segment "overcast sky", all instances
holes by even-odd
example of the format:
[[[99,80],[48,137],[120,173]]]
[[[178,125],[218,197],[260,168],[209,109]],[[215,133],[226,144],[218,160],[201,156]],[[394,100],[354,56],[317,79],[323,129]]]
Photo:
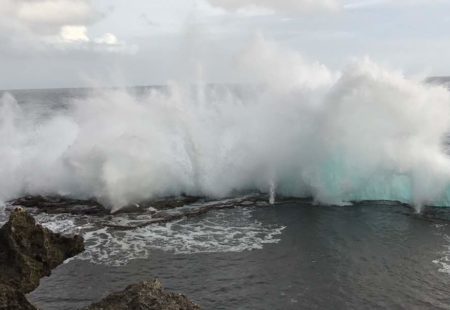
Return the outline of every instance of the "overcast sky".
[[[450,0],[159,0],[0,0],[0,89],[71,87],[99,85],[106,86],[165,84],[168,80],[188,78],[196,66],[203,64],[207,81],[218,82],[233,82],[236,78],[229,69],[235,55],[258,34],[301,53],[307,58],[319,61],[337,71],[355,58],[367,56],[378,62],[412,75],[450,75]]]

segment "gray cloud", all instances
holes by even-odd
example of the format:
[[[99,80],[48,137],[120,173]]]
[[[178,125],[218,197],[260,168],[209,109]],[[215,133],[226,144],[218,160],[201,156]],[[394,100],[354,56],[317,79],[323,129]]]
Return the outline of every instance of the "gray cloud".
[[[359,0],[355,1],[349,1],[345,3],[344,8],[347,9],[363,9],[385,7],[408,7],[422,5],[428,6],[437,5],[441,5],[449,2],[446,0]]]
[[[100,14],[95,10],[91,0],[0,0],[0,17],[3,23],[15,26],[16,29],[42,35],[50,35],[59,32],[60,27],[67,25],[84,25],[92,23],[100,18]]]
[[[41,51],[53,50],[66,51],[72,49],[90,50],[94,52],[121,52],[131,53],[137,48],[127,46],[124,42],[118,39],[115,34],[108,32],[94,36],[90,36],[88,27],[99,21],[104,16],[94,5],[93,0],[0,0],[0,46],[4,48],[1,53],[34,53]]]
[[[336,10],[340,8],[341,4],[341,0],[208,0],[212,5],[224,8],[228,10],[235,10],[251,8],[263,8],[271,10],[271,11],[287,13],[302,13],[321,10],[330,11]]]

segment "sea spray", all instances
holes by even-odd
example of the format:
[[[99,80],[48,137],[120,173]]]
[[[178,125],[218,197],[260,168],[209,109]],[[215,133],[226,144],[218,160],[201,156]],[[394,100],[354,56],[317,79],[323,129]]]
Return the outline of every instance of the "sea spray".
[[[273,181],[270,182],[269,193],[269,202],[271,205],[275,204],[276,194],[276,189],[275,182]]]
[[[371,199],[396,200],[420,206],[434,204],[449,206],[450,159],[445,151],[443,140],[449,131],[450,95],[445,88],[426,84],[405,78],[401,73],[390,71],[366,59],[354,63],[341,72],[333,72],[318,62],[309,62],[296,52],[284,49],[259,37],[237,57],[238,68],[253,83],[240,85],[214,85],[171,82],[167,88],[155,88],[141,96],[135,96],[124,90],[96,90],[89,96],[72,100],[67,109],[47,112],[45,120],[35,116],[43,113],[32,108],[22,109],[10,94],[5,94],[0,101],[0,200],[4,201],[25,194],[55,193],[84,197],[94,196],[114,208],[151,197],[182,194],[222,197],[235,193],[256,190],[270,194],[275,186],[268,186],[268,176],[276,183],[276,194],[288,196],[313,196],[319,203],[338,204],[349,201]]]

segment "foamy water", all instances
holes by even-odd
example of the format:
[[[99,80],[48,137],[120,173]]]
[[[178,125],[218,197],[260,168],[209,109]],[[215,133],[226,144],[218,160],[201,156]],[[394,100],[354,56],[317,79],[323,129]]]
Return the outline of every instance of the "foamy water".
[[[252,203],[247,207],[239,207],[234,209],[214,210],[206,215],[190,219],[183,219],[163,224],[154,224],[139,228],[123,230],[105,227],[105,223],[127,227],[144,223],[151,219],[151,215],[141,214],[125,214],[107,218],[61,214],[56,215],[42,214],[35,215],[37,221],[53,231],[65,234],[81,234],[85,238],[86,248],[85,252],[67,261],[76,260],[84,260],[96,264],[112,266],[123,266],[136,259],[148,259],[151,255],[152,251],[157,250],[175,254],[226,253],[260,250],[266,245],[280,242],[286,227],[274,224],[264,224],[252,216],[255,210]],[[439,247],[435,248],[432,262],[440,273],[450,274],[450,237],[446,233],[448,224],[431,224],[432,230],[441,240]],[[181,207],[175,210],[181,210],[187,208],[196,208],[211,204],[227,204],[239,201],[245,205],[245,197],[240,198],[209,202],[202,204]],[[0,225],[6,220],[8,215],[4,208],[0,208]],[[381,206],[396,208],[395,203]],[[335,207],[337,212],[343,207]],[[373,208],[378,208],[376,203]]]
[[[351,308],[358,309],[369,308],[447,309],[450,304],[450,276],[447,270],[450,242],[448,220],[450,213],[445,209],[428,210],[427,216],[421,216],[402,205],[372,202],[341,207],[318,206],[300,201],[259,208],[216,210],[206,215],[165,225],[157,225],[129,231],[106,230],[94,222],[75,221],[73,225],[61,216],[56,222],[61,221],[61,227],[79,225],[87,241],[87,252],[54,270],[51,277],[43,279],[40,286],[30,297],[34,303],[44,309],[79,309],[109,293],[145,279],[157,277],[171,290],[184,293],[207,309],[238,309],[243,307],[247,309],[298,309],[299,304],[307,308]],[[121,223],[133,222],[140,219],[124,216]]]
[[[252,217],[252,209],[239,208],[231,210],[219,210],[213,211],[209,214],[198,219],[184,219],[164,224],[151,225],[130,230],[119,230],[102,226],[103,220],[86,217],[78,217],[71,215],[51,215],[41,214],[36,217],[37,221],[46,227],[54,231],[69,234],[77,233],[82,234],[86,242],[86,251],[73,259],[87,260],[93,263],[117,266],[127,264],[130,260],[148,258],[152,250],[157,249],[177,254],[213,253],[228,252],[238,252],[262,249],[265,244],[276,243],[280,241],[284,227],[275,225],[264,225]],[[136,217],[130,218],[126,215],[119,216],[107,222],[126,226],[136,223]],[[141,216],[141,221],[149,220],[148,216]]]
[[[437,254],[441,256],[432,262],[439,266],[439,271],[450,275],[450,236],[446,234],[442,234],[443,239],[445,243],[442,247],[444,249]],[[444,225],[440,225],[440,226],[436,228],[440,231],[444,227],[448,225],[446,224]]]

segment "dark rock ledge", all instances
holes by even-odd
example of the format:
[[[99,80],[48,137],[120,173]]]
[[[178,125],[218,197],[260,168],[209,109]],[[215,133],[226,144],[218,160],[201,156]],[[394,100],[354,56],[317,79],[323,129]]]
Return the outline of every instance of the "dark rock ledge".
[[[131,230],[151,225],[160,224],[178,220],[183,218],[187,218],[200,216],[214,210],[238,208],[236,207],[269,206],[267,196],[255,194],[219,201],[207,200],[206,198],[184,195],[180,196],[149,200],[126,206],[111,214],[110,210],[94,199],[81,200],[63,196],[27,196],[10,201],[8,205],[14,208],[18,206],[26,208],[31,212],[36,213],[84,215],[101,219],[102,226],[118,230]],[[141,220],[132,224],[122,225],[111,221],[115,216],[124,215],[148,215],[147,220]]]
[[[84,200],[61,196],[53,195],[37,195],[35,196],[25,196],[9,202],[10,206],[18,206],[28,208],[35,208],[37,213],[59,214],[66,213],[76,215],[82,215],[103,216],[109,214],[109,211],[102,205],[93,199],[88,199]]]
[[[200,201],[201,197],[183,195],[178,197],[168,197],[163,199],[147,200],[126,206],[124,206],[112,213],[109,209],[95,199],[75,199],[67,196],[51,195],[29,195],[10,201],[9,205],[35,209],[37,213],[58,214],[66,213],[76,215],[103,216],[114,214],[114,215],[126,213],[144,213],[161,211],[180,207]]]
[[[84,241],[82,237],[76,235],[72,237],[64,236],[49,230],[36,223],[33,217],[21,208],[17,208],[11,212],[9,220],[0,230],[0,310],[36,310],[37,308],[27,301],[25,295],[39,286],[40,278],[50,275],[51,271],[67,259],[84,251]],[[201,308],[183,295],[165,292],[158,280],[131,285],[121,292],[111,294],[103,300],[90,306],[85,310],[119,310],[123,309],[172,310],[196,310]]]

